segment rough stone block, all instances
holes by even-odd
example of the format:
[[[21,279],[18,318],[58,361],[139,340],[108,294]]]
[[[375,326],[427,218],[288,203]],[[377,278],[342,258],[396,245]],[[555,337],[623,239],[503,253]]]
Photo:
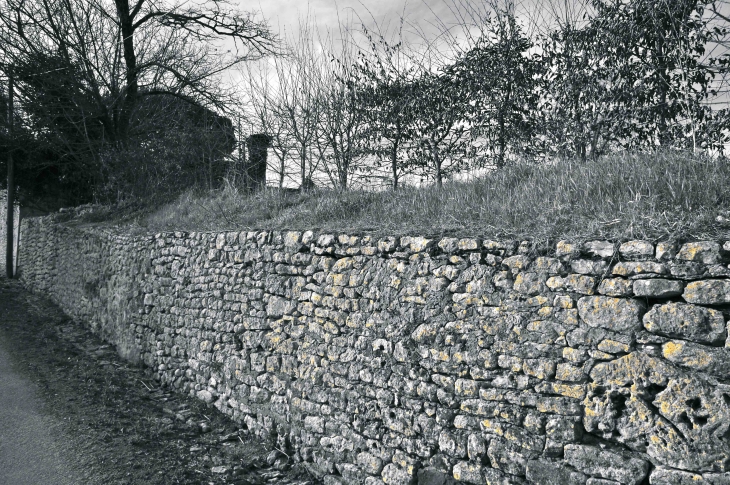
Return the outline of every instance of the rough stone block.
[[[581,259],[571,261],[571,268],[574,273],[585,275],[595,275],[599,276],[604,274],[608,267],[608,263],[605,261],[598,261]]]
[[[564,447],[565,461],[578,470],[588,475],[615,480],[623,484],[632,485],[637,485],[644,479],[648,472],[649,467],[647,461],[615,451],[604,450],[594,446],[575,444],[569,444]]]
[[[703,280],[689,283],[685,288],[683,297],[687,302],[692,303],[710,305],[718,305],[730,303],[730,280]]]
[[[725,322],[722,312],[690,304],[676,303],[672,302],[662,305],[656,305],[644,315],[643,320],[644,327],[650,332],[671,337],[676,337],[702,343],[716,344],[725,340],[727,335]]]
[[[633,284],[633,293],[637,296],[641,296],[649,298],[669,298],[675,296],[681,295],[685,286],[684,282],[675,280],[659,279],[649,279],[645,280],[635,280]]]
[[[675,243],[669,242],[659,242],[656,246],[655,259],[659,261],[668,261],[672,259],[676,256],[677,251]]]
[[[616,332],[637,330],[641,324],[640,318],[644,311],[644,305],[640,302],[636,300],[629,300],[599,296],[582,297],[578,302],[578,310],[581,318],[588,326],[605,328]]]
[[[720,254],[720,246],[718,243],[711,241],[701,241],[699,242],[690,242],[683,245],[676,256],[676,259],[681,260],[697,262],[705,264],[717,264],[721,262],[722,258]]]
[[[599,294],[614,297],[624,297],[633,295],[633,286],[631,281],[623,278],[608,278],[601,281],[597,290]]]
[[[459,481],[476,485],[481,485],[485,482],[481,470],[482,466],[476,463],[464,461],[460,461],[454,465],[453,472],[453,478]]]
[[[719,348],[706,346],[680,340],[676,340],[665,343],[662,347],[662,355],[668,360],[684,367],[718,376],[726,376],[730,375],[730,348]]]
[[[614,244],[608,241],[589,241],[584,244],[584,250],[589,254],[603,258],[611,258],[615,252],[615,248]]]
[[[623,258],[634,260],[642,260],[654,258],[654,247],[651,242],[643,240],[633,240],[621,244],[619,248],[619,252]]]
[[[564,463],[560,462],[553,462],[545,460],[532,460],[527,463],[526,470],[526,477],[529,482],[542,485],[585,485],[586,481],[588,477],[584,474],[566,467]]]
[[[619,262],[613,267],[612,274],[614,275],[627,277],[632,276],[639,275],[654,274],[663,275],[669,272],[665,264],[651,261],[642,261],[640,262],[630,261],[628,262]]]

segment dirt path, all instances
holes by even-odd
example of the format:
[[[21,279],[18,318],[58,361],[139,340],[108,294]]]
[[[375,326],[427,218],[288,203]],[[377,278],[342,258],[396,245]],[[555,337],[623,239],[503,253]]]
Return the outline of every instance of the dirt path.
[[[99,340],[79,323],[72,321],[47,299],[25,292],[18,282],[0,279],[0,483],[26,484],[224,484],[312,484],[317,483],[283,455],[250,438],[237,424],[204,403],[175,394],[158,387],[142,369],[130,366],[119,358],[113,348]]]
[[[82,478],[72,463],[73,455],[66,444],[69,440],[62,431],[62,423],[42,412],[42,405],[37,396],[37,387],[18,374],[11,363],[4,342],[0,339],[0,419],[0,484],[33,485],[45,483],[55,483],[61,485],[81,484]]]

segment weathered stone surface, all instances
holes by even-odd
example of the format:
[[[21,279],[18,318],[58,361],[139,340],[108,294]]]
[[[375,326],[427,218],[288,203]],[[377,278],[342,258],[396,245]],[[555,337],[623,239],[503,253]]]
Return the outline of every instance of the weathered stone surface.
[[[585,485],[586,481],[588,477],[584,474],[568,468],[561,462],[553,462],[545,460],[532,460],[527,463],[526,472],[526,477],[529,482],[542,485]]]
[[[572,258],[571,259],[580,255],[580,248],[578,244],[569,242],[570,241],[561,240],[556,245],[556,256],[566,258]]]
[[[615,245],[608,241],[589,241],[584,244],[584,250],[589,254],[603,258],[610,258],[614,255],[615,251]]]
[[[27,220],[20,256],[26,285],[49,295],[119,347],[132,349],[160,383],[213,404],[260,438],[284,440],[317,478],[331,485],[393,483],[441,485],[463,482],[509,485],[562,482],[595,485],[635,483],[647,458],[658,468],[651,481],[691,480],[727,484],[730,389],[730,352],[723,318],[719,310],[674,301],[680,282],[707,278],[704,286],[691,283],[684,296],[699,295],[701,305],[725,305],[729,270],[717,261],[714,244],[702,244],[692,255],[674,259],[673,244],[657,244],[653,261],[650,242],[625,244],[620,255],[614,242],[562,243],[552,255],[526,241],[484,242],[474,238],[443,238],[437,246],[428,238],[262,231],[218,233],[171,233],[134,237]],[[605,278],[604,269],[614,270],[625,277]],[[655,305],[643,320],[645,299]]]
[[[730,348],[725,347],[721,348],[711,347],[681,340],[676,340],[665,343],[662,347],[662,353],[665,358],[677,364],[694,370],[708,373],[714,376],[730,376]]]
[[[688,283],[684,290],[683,297],[687,302],[699,304],[716,305],[730,303],[730,280],[704,280]]]
[[[669,242],[658,242],[656,248],[655,259],[659,261],[668,261],[672,259],[676,256],[677,251],[675,243]]]
[[[615,451],[604,450],[594,446],[575,444],[570,444],[565,446],[564,450],[566,462],[580,471],[586,474],[617,481],[623,484],[634,485],[638,484],[646,477],[649,467],[646,461]]]
[[[663,305],[655,305],[643,317],[644,326],[648,331],[662,335],[681,338],[697,342],[713,344],[724,341],[727,335],[724,317],[720,311],[689,304],[671,302]]]
[[[607,270],[609,264],[605,261],[599,261],[580,259],[571,261],[571,265],[572,271],[579,274],[588,275],[603,275]]]
[[[639,260],[650,259],[654,257],[654,247],[651,242],[642,240],[634,240],[620,244],[619,251],[622,257],[632,260]]]
[[[481,471],[482,467],[480,464],[471,462],[462,461],[455,464],[453,470],[453,478],[462,482],[481,485],[485,482]]]
[[[634,295],[657,299],[660,298],[666,298],[681,295],[685,285],[682,281],[662,279],[649,279],[645,280],[635,280],[633,284],[633,291]]]
[[[652,274],[664,275],[669,272],[666,266],[662,263],[658,263],[651,261],[645,261],[637,262],[632,261],[628,262],[619,262],[613,267],[612,274],[615,275],[628,277],[628,276]]]
[[[640,318],[644,310],[644,306],[641,302],[634,300],[627,300],[600,296],[582,297],[578,302],[578,309],[581,319],[590,326],[604,328],[614,331],[629,331],[638,329],[641,324]]]
[[[275,296],[271,296],[269,300],[266,310],[267,315],[271,317],[280,317],[286,314],[290,314],[297,306],[297,302]]]
[[[650,473],[649,482],[652,485],[699,485],[711,483],[703,478],[701,474],[692,473],[680,470],[662,467],[658,467]]]
[[[697,262],[705,264],[719,264],[722,260],[720,253],[720,246],[718,243],[711,241],[703,241],[699,242],[692,242],[682,245],[675,259]]]
[[[633,295],[633,285],[632,281],[622,278],[606,278],[601,281],[598,288],[598,293],[608,296],[617,297],[625,297]]]
[[[405,470],[392,463],[388,463],[384,468],[381,474],[382,479],[385,484],[392,485],[411,485],[412,483],[413,477]]]
[[[646,450],[655,463],[696,471],[725,471],[726,464],[723,457],[730,456],[727,440],[720,439],[730,426],[730,407],[724,394],[697,377],[691,378],[674,366],[661,359],[635,352],[610,362],[597,364],[590,373],[593,383],[584,401],[584,425],[587,431],[601,433],[606,437],[625,443],[635,449]]]

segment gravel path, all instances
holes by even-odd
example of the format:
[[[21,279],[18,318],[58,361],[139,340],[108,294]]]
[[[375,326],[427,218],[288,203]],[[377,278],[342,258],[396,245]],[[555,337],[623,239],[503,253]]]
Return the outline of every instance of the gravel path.
[[[144,484],[273,484],[312,485],[316,483],[300,466],[289,461],[287,455],[253,439],[241,426],[202,402],[176,394],[158,386],[144,369],[132,366],[119,358],[113,348],[90,333],[82,323],[72,321],[46,298],[28,293],[18,282],[0,278],[0,484],[81,484],[85,485]]]

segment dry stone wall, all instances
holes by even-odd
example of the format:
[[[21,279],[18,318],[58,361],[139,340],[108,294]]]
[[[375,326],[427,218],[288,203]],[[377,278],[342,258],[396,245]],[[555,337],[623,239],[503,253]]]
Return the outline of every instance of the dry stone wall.
[[[560,243],[553,249],[537,255],[527,243],[471,239],[408,237],[397,238],[286,232],[170,233],[135,237],[62,226],[46,218],[24,221],[20,271],[27,287],[55,298],[72,316],[82,319],[115,344],[123,355],[151,367],[159,381],[212,404],[264,438],[276,439],[327,484],[441,484],[455,481],[473,484],[730,484],[730,347],[726,315],[730,298],[729,242],[703,241],[677,245],[644,241]]]

